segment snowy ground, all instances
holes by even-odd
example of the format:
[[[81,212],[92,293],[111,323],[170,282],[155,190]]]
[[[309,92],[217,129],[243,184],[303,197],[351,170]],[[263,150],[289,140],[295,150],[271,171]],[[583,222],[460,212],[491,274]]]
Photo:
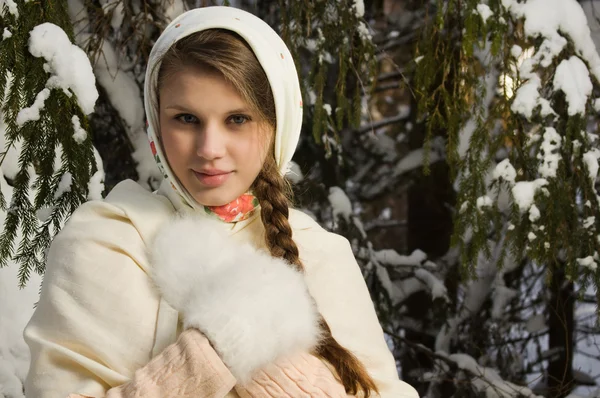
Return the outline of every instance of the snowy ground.
[[[24,397],[22,393],[22,382],[27,374],[29,363],[29,351],[22,337],[22,332],[33,311],[34,304],[37,300],[41,279],[37,274],[32,276],[28,285],[22,290],[17,287],[17,267],[13,265],[0,269],[0,398],[9,397],[13,398]]]

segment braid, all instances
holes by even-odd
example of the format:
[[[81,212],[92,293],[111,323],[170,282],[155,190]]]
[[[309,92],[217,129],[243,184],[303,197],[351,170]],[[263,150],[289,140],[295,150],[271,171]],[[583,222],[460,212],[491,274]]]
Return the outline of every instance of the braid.
[[[299,250],[292,238],[292,230],[288,218],[291,193],[290,186],[281,175],[272,156],[268,156],[263,167],[254,184],[254,192],[259,201],[261,208],[261,217],[265,230],[265,237],[267,246],[272,256],[284,259],[298,270],[303,271],[304,269],[299,257]],[[328,362],[334,367],[348,394],[356,395],[358,391],[362,391],[365,398],[369,397],[372,392],[378,393],[378,389],[362,363],[350,352],[338,343],[333,336],[329,327],[324,318],[320,316],[319,324],[323,334],[323,338],[316,350],[315,354]]]
[[[284,259],[298,268],[298,270],[302,270],[303,268],[300,262],[298,249],[295,243],[292,239],[292,231],[288,220],[290,203],[289,196],[285,194],[290,191],[289,185],[281,176],[278,171],[273,157],[268,157],[255,183],[254,189],[261,207],[261,218],[265,229],[267,246],[271,254],[275,257]]]

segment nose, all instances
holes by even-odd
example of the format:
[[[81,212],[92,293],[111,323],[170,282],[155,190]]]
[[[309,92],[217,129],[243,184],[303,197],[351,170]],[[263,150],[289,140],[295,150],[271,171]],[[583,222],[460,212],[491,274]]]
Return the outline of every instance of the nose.
[[[197,136],[197,140],[196,147],[197,155],[207,160],[212,160],[224,157],[226,152],[226,141],[225,132],[220,129],[218,123],[207,123],[202,127],[204,127]]]

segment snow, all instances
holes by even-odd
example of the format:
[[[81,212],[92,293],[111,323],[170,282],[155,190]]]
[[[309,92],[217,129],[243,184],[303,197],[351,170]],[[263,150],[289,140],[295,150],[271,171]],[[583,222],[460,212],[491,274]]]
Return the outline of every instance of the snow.
[[[76,142],[80,144],[84,142],[87,137],[87,133],[81,126],[78,116],[74,115],[72,118],[72,122],[74,131],[73,137]]]
[[[427,259],[427,255],[422,251],[417,249],[412,253],[408,256],[398,254],[395,250],[391,249],[383,249],[385,250],[375,251],[371,254],[378,263],[393,266],[420,266]]]
[[[547,127],[543,136],[543,141],[540,147],[541,151],[536,157],[542,161],[538,169],[539,174],[546,178],[555,177],[560,159],[560,154],[555,152],[560,149],[562,138],[553,127]]]
[[[489,17],[493,16],[493,13],[487,4],[478,4],[477,7],[477,11],[481,17],[484,23],[486,23]]]
[[[10,148],[6,148],[7,144],[5,134],[5,126],[3,122],[0,126],[0,151],[7,151],[7,152],[2,163],[2,171],[5,177],[10,179],[14,179],[20,169],[19,164],[19,155],[21,151],[22,144],[22,140],[15,141]]]
[[[62,88],[66,93],[70,88],[75,94],[80,107],[85,114],[93,113],[96,100],[99,95],[95,85],[95,77],[89,59],[83,50],[72,44],[64,31],[59,27],[51,23],[45,23],[35,27],[30,33],[29,46],[29,52],[36,57],[42,57],[46,60],[45,69],[52,75],[46,84],[48,88]]]
[[[149,180],[161,181],[163,177],[157,166],[148,144],[147,136],[145,132],[144,111],[140,89],[132,75],[120,69],[116,53],[112,45],[105,40],[102,47],[103,55],[96,64],[94,70],[100,84],[105,90],[110,102],[117,111],[125,123],[128,136],[134,148],[132,155],[137,164],[136,170],[141,184],[147,186]]]
[[[529,242],[530,241],[532,241],[536,239],[537,237],[533,232],[529,232],[528,235]]]
[[[328,199],[332,207],[334,220],[339,216],[341,216],[347,221],[345,222],[350,222],[350,218],[352,215],[352,205],[350,200],[345,193],[340,187],[334,186],[335,187],[330,187],[329,192]]]
[[[553,108],[551,107],[550,102],[546,99],[542,98],[538,98],[538,102],[541,107],[540,114],[544,117],[550,115],[557,115]]]
[[[288,170],[285,176],[291,183],[296,184],[300,183],[304,178],[304,176],[301,170],[299,165],[293,161],[290,161],[288,165]]]
[[[389,207],[385,207],[381,212],[378,218],[384,220],[390,220],[392,217],[392,212],[390,208]]]
[[[359,18],[360,18],[364,17],[365,9],[364,1],[362,0],[353,0],[355,11],[356,16]]]
[[[459,138],[458,153],[461,158],[465,157],[469,148],[471,138],[477,127],[477,116],[472,116],[463,126],[459,133]]]
[[[590,216],[585,219],[583,225],[586,229],[591,227],[594,226],[595,222],[595,218],[594,216]]]
[[[545,317],[543,314],[536,314],[536,315],[529,317],[527,321],[525,326],[527,331],[531,334],[534,334],[541,331],[546,328],[546,324]]]
[[[112,12],[111,21],[111,26],[114,31],[119,31],[123,22],[124,14],[124,8],[122,0],[100,0],[100,4],[105,15]]]
[[[50,217],[53,210],[53,208],[51,207],[43,207],[36,212],[36,216],[42,223],[44,222]]]
[[[484,79],[486,87],[485,96],[480,106],[482,110],[482,115],[475,111],[459,132],[458,155],[464,159],[470,145],[471,138],[478,126],[478,121],[481,117],[486,118],[489,107],[495,96],[496,88],[498,80],[498,73],[495,67],[491,65],[487,66],[488,72]],[[489,53],[488,53],[487,49],[476,51],[476,56],[481,59],[485,59]]]
[[[515,183],[515,179],[517,174],[509,159],[507,158],[498,163],[493,172],[493,179],[496,180],[500,178],[504,180],[513,184]]]
[[[565,93],[568,104],[568,113],[571,117],[576,114],[584,114],[587,102],[592,92],[593,86],[589,74],[588,69],[581,59],[576,56],[572,56],[567,60],[563,60],[559,65],[556,70],[553,83],[555,90],[561,90]]]
[[[587,256],[589,257],[582,258],[578,258],[577,261],[580,266],[586,267],[590,269],[592,271],[596,271],[597,269],[597,264],[594,260],[592,256]]]
[[[104,41],[102,49],[103,55],[96,64],[95,71],[98,81],[107,92],[108,98],[130,130],[134,130],[144,129],[144,110],[139,87],[132,76],[119,69],[117,55],[110,42]]]
[[[421,268],[416,270],[415,271],[415,276],[419,279],[426,284],[430,291],[433,299],[442,298],[447,299],[447,290],[443,282],[427,270]]]
[[[593,102],[593,106],[595,110],[595,111],[600,112],[600,98],[595,98]]]
[[[2,10],[4,3],[8,8],[9,12],[17,18],[19,17],[19,14],[16,2],[13,0],[0,0],[0,10]]]
[[[583,160],[587,167],[589,177],[593,185],[597,177],[599,168],[598,157],[599,152],[596,148],[583,154]]]
[[[310,105],[314,105],[316,102],[317,96],[313,89],[309,89],[308,92],[309,99],[308,104]]]
[[[479,211],[482,211],[482,208],[487,207],[491,207],[493,204],[493,200],[488,196],[487,195],[477,198],[476,204]]]
[[[398,284],[391,281],[389,274],[386,268],[380,265],[376,265],[376,269],[375,271],[379,281],[388,294],[393,304],[396,305],[402,302],[409,295],[417,291],[422,290],[422,284],[413,278],[410,278]],[[414,281],[409,284],[408,281],[411,279]],[[404,286],[401,289],[400,285]]]
[[[367,234],[364,228],[364,226],[362,222],[359,217],[352,217],[352,221],[354,225],[357,229],[361,235],[361,236],[363,239],[367,239]]]
[[[512,189],[513,197],[520,210],[521,213],[528,211],[534,201],[534,197],[536,192],[543,186],[547,185],[547,180],[539,178],[533,181],[525,181],[517,182]]]
[[[524,61],[520,69],[520,73],[525,82],[518,90],[511,108],[516,113],[520,113],[530,119],[536,106],[541,105],[543,114],[553,114],[547,100],[541,99],[539,93],[541,86],[541,81],[538,75],[532,71],[538,63],[544,67],[550,66],[556,56],[563,50],[567,43],[567,39],[560,34],[562,33],[572,39],[578,56],[574,56],[567,60],[563,60],[556,71],[554,79],[554,89],[564,91],[569,105],[569,115],[584,112],[586,103],[591,91],[591,84],[588,70],[581,58],[589,64],[593,75],[598,79],[600,78],[600,57],[597,52],[591,37],[585,14],[576,0],[532,0],[520,3],[515,0],[502,0],[503,5],[516,17],[525,19],[524,28],[526,35],[530,37],[539,37],[544,38],[537,53],[531,58]]]
[[[365,24],[364,22],[360,21],[357,28],[359,35],[363,41],[370,41],[372,40],[372,36],[368,28]]]
[[[485,396],[491,398],[512,398],[518,395],[531,398],[543,398],[534,394],[529,388],[517,385],[503,380],[496,370],[488,367],[484,367],[478,364],[476,360],[467,354],[457,353],[446,357],[454,362],[458,367],[467,371],[473,375],[480,378],[482,380],[474,385],[479,388],[478,389],[486,394]]]
[[[517,18],[525,17],[524,31],[527,36],[534,37],[540,36],[552,40],[562,33],[567,35],[573,40],[574,46],[579,56],[589,64],[593,75],[600,81],[600,59],[591,36],[586,16],[580,4],[575,0],[530,0],[521,4],[516,0],[502,0],[502,4]]]
[[[164,9],[164,14],[166,18],[169,22],[173,20],[185,11],[185,6],[182,0],[167,0],[162,2]],[[240,8],[241,6],[236,7]]]
[[[88,32],[91,25],[88,12],[86,7],[83,3],[83,0],[68,0],[68,10],[70,19],[73,24],[73,29],[75,33],[75,38],[77,45],[84,46],[88,38],[88,37],[84,32]]]
[[[492,316],[494,319],[498,319],[502,318],[505,308],[510,302],[514,298],[519,294],[516,290],[508,288],[505,286],[496,286],[492,294],[493,305],[492,310]]]
[[[556,35],[545,39],[540,46],[537,55],[536,53],[536,58],[541,66],[546,67],[550,66],[554,58],[558,56],[566,46],[568,42],[565,38],[559,35]]]
[[[580,141],[576,139],[575,138],[572,142],[573,148],[573,152],[574,154],[578,154],[580,149],[582,145]]]
[[[539,219],[541,215],[539,210],[535,204],[534,204],[530,207],[529,212],[529,219],[531,222],[535,222]]]
[[[22,336],[22,332],[26,324],[33,313],[34,305],[38,298],[38,290],[41,283],[41,277],[35,273],[31,274],[30,280],[24,289],[18,289],[18,265],[10,262],[8,266],[0,269],[0,396],[5,397],[24,398],[22,385],[29,368],[29,362],[30,356],[29,349]]]
[[[22,336],[23,329],[33,313],[35,303],[38,299],[39,287],[41,283],[41,277],[35,273],[31,273],[28,284],[21,290],[18,286],[18,265],[10,260],[8,266],[0,269],[0,396],[7,397],[24,398],[22,385],[29,368],[29,349]],[[8,203],[12,200],[12,189],[6,182],[2,175],[0,175],[0,187]],[[0,228],[3,228],[5,213],[0,210]],[[20,232],[14,245],[18,245],[21,238]]]
[[[596,381],[595,378],[586,373],[576,369],[573,369],[573,376],[576,382],[580,384],[591,385],[596,385]]]
[[[331,116],[332,110],[331,105],[326,103],[324,105],[323,103],[323,108],[326,112],[329,115],[327,116]]]
[[[3,35],[3,40],[7,39],[11,37],[12,37],[12,33],[7,29],[9,28],[4,28]]]
[[[88,185],[88,200],[102,200],[102,193],[105,188],[104,183],[105,175],[103,167],[103,162],[98,151],[94,147],[94,156],[96,161],[96,165],[98,169],[92,176]]]
[[[158,183],[163,179],[162,173],[160,172],[152,155],[148,141],[147,136],[143,134],[137,134],[131,142],[134,148],[132,154],[132,158],[137,162],[136,170],[138,174],[138,182],[144,186],[149,187],[148,180],[152,180]]]
[[[532,59],[528,59],[523,62],[520,73],[523,78],[527,80],[517,91],[510,109],[515,113],[522,114],[528,119],[532,118],[533,112],[539,102],[539,90],[541,87],[541,78],[536,74],[528,71],[531,66]]]
[[[69,192],[71,190],[72,180],[72,176],[69,172],[65,172],[61,178],[60,182],[59,182],[57,190],[54,197],[56,199],[63,195],[65,192]]]
[[[516,44],[512,46],[511,50],[511,54],[513,57],[518,59],[521,55],[523,52],[523,48]]]
[[[412,151],[402,158],[396,166],[394,172],[394,176],[399,176],[405,173],[423,165],[424,157],[424,148],[420,148]],[[435,151],[430,151],[429,156],[429,162],[432,163],[437,162],[440,158],[439,154]]]
[[[33,105],[31,107],[25,108],[19,111],[16,121],[18,126],[21,127],[26,123],[30,121],[36,121],[40,119],[40,112],[43,108],[46,100],[50,97],[50,91],[48,88],[44,88],[43,90],[38,93],[35,100]]]
[[[447,321],[447,325],[443,326],[436,336],[435,347],[436,352],[450,352],[451,341],[455,338],[458,326],[464,321],[477,314],[480,310],[487,297],[492,293],[492,289],[498,281],[497,277],[498,271],[496,264],[500,251],[501,245],[495,245],[492,258],[488,259],[482,251],[478,255],[476,269],[476,277],[471,283],[467,285],[465,294],[460,312],[452,318]],[[506,256],[505,261],[506,265],[510,268],[510,256]]]

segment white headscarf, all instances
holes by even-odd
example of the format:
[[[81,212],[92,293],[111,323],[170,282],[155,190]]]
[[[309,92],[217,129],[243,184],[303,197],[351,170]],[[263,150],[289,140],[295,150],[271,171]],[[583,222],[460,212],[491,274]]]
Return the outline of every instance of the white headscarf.
[[[216,28],[229,30],[238,34],[249,44],[266,74],[274,97],[276,113],[275,158],[281,174],[286,173],[298,143],[302,121],[302,99],[298,76],[292,56],[284,42],[270,26],[259,18],[248,12],[231,7],[214,6],[195,9],[185,12],[172,21],[163,32],[153,47],[150,55],[146,72],[144,90],[144,102],[148,123],[148,137],[153,146],[155,159],[165,178],[189,205],[194,208],[201,207],[178,181],[169,167],[158,137],[159,121],[157,89],[157,77],[160,66],[160,59],[174,43],[187,36],[200,31]]]

